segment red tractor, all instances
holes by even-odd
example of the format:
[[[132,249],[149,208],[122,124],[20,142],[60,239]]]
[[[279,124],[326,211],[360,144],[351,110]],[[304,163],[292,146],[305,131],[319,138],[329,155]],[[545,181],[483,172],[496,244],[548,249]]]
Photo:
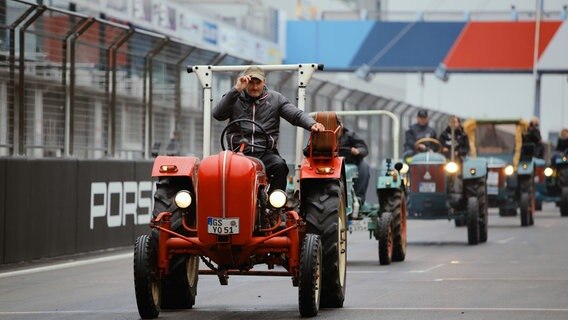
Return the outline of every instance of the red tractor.
[[[336,155],[339,125],[333,123],[334,114],[323,113],[324,118],[318,120],[326,126],[326,131],[315,133],[310,137],[310,156],[303,159],[299,171],[300,207],[291,207],[284,190],[276,190],[268,195],[269,181],[262,161],[243,153],[249,142],[242,138],[238,150],[226,150],[224,140],[228,128],[232,126],[253,126],[260,132],[265,131],[260,125],[250,120],[237,120],[229,123],[221,135],[222,152],[208,156],[209,145],[204,146],[204,158],[159,156],[154,163],[151,176],[158,178],[150,233],[136,238],[134,261],[135,292],[139,314],[144,319],[157,317],[161,309],[188,309],[195,304],[199,274],[217,275],[221,285],[227,285],[229,275],[287,276],[298,289],[300,314],[305,317],[316,316],[320,307],[342,307],[345,296],[346,254],[346,230],[344,168],[342,159]],[[190,70],[198,74],[204,89],[204,97],[210,97],[211,89],[210,81],[213,71],[242,71],[248,66],[195,66]],[[297,70],[301,81],[306,85],[313,71],[322,67],[315,64],[263,66],[267,70]],[[210,99],[205,98],[205,139],[210,137]],[[253,267],[265,264],[267,269],[256,271]],[[265,147],[255,143],[254,148]]]

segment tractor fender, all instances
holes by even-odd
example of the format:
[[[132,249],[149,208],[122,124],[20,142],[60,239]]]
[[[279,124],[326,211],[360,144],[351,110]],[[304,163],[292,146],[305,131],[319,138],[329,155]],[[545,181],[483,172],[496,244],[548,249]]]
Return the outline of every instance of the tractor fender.
[[[345,168],[344,159],[341,157],[335,157],[325,161],[311,163],[308,158],[304,158],[301,165],[300,170],[300,180],[307,179],[339,179],[345,177]]]
[[[191,177],[196,176],[198,165],[199,167],[199,158],[195,157],[164,156],[158,156],[154,161],[152,171],[152,177],[182,176],[187,176]],[[165,170],[164,166],[169,168]]]
[[[346,205],[348,200],[347,198],[348,194],[346,179],[345,163],[343,157],[334,157],[325,161],[312,163],[308,158],[304,158],[300,166],[300,182],[301,186],[305,182],[319,180],[340,180],[344,189],[345,201]]]
[[[464,180],[469,179],[475,179],[487,176],[487,160],[482,158],[477,158],[469,159],[471,158],[466,158],[463,163],[462,168],[462,176]]]
[[[531,160],[523,160],[519,162],[517,169],[517,174],[520,175],[531,175],[534,173],[535,169],[535,163],[534,159],[529,159]]]

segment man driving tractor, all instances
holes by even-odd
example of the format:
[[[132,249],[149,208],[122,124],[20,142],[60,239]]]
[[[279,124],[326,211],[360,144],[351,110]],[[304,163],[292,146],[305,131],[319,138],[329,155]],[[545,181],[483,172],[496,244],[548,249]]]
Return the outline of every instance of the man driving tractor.
[[[292,124],[315,132],[325,130],[324,126],[305,113],[290,102],[281,93],[266,88],[266,79],[264,71],[259,66],[250,66],[237,80],[235,86],[224,95],[213,109],[212,113],[214,118],[220,121],[228,120],[247,119],[257,122],[266,132],[271,141],[261,141],[267,138],[257,133],[254,126],[239,128],[233,127],[228,130],[227,137],[228,149],[235,150],[240,144],[239,140],[243,137],[248,140],[249,146],[244,152],[249,155],[259,157],[264,164],[270,181],[270,192],[277,189],[286,190],[286,178],[289,171],[285,161],[280,155],[277,149],[277,144],[279,136],[280,116]],[[255,149],[255,145],[267,147],[266,152],[260,152],[259,148]]]
[[[433,128],[429,126],[428,121],[428,114],[427,110],[423,109],[418,111],[417,116],[417,123],[413,124],[405,133],[405,140],[403,156],[405,158],[413,156],[417,151],[422,152],[427,151],[430,146],[426,143],[415,146],[416,141],[423,138],[436,138],[437,136],[436,132]]]

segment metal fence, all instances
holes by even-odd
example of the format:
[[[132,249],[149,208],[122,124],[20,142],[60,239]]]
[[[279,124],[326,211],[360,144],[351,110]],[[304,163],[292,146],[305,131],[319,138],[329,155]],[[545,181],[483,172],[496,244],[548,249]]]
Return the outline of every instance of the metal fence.
[[[112,21],[19,0],[8,0],[0,4],[0,32],[2,36],[0,46],[0,156],[52,157],[146,159],[158,154],[201,155],[203,121],[200,86],[195,76],[186,74],[186,65],[206,64],[217,65],[237,65],[254,63],[241,58],[201,48],[164,35],[146,31],[121,21]],[[308,88],[307,111],[331,110],[385,109],[401,116],[402,131],[414,120],[416,107],[410,105],[322,80],[316,76]],[[369,141],[371,165],[376,166],[380,159],[390,155],[392,149],[391,124],[387,118],[360,118],[344,119],[345,123],[362,134]],[[296,80],[293,74],[268,72],[268,86],[281,92],[293,102],[296,95]],[[282,127],[280,151],[286,159],[293,160],[295,129],[284,122]],[[214,99],[219,97],[234,84],[235,75],[222,74],[213,79]],[[432,111],[431,122],[439,130],[445,126],[448,115]],[[218,138],[225,123],[214,122],[212,148],[220,149]]]

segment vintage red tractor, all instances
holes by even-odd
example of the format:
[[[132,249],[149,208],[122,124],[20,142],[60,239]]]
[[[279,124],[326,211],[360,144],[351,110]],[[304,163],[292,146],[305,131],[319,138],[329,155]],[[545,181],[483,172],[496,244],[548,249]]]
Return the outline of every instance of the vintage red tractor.
[[[243,153],[249,142],[242,138],[239,150],[226,150],[224,143],[227,128],[232,126],[253,127],[262,134],[264,130],[260,125],[250,120],[237,120],[229,123],[221,135],[222,152],[207,156],[208,143],[203,158],[159,156],[154,163],[151,175],[158,179],[150,233],[136,239],[134,258],[135,291],[139,314],[144,319],[157,317],[161,309],[188,309],[195,304],[199,274],[217,275],[221,285],[228,285],[229,275],[287,276],[298,289],[300,314],[305,317],[317,315],[319,307],[342,307],[345,296],[346,256],[347,241],[345,207],[344,166],[341,158],[337,156],[337,136],[340,128],[330,120],[336,117],[323,114],[320,120],[326,127],[326,131],[315,133],[310,137],[310,155],[302,160],[299,170],[299,190],[301,202],[299,208],[290,207],[285,191],[275,190],[268,195],[269,181],[262,161]],[[204,89],[204,97],[211,97],[211,78],[213,71],[242,71],[248,66],[194,66],[190,70],[198,74]],[[312,73],[322,67],[315,64],[263,66],[267,70],[296,70],[304,85],[299,87],[300,98]],[[210,99],[205,98],[205,137],[210,139]],[[252,270],[256,265],[267,265],[263,270]],[[297,103],[302,109],[304,100]],[[255,143],[255,148],[264,146]]]

